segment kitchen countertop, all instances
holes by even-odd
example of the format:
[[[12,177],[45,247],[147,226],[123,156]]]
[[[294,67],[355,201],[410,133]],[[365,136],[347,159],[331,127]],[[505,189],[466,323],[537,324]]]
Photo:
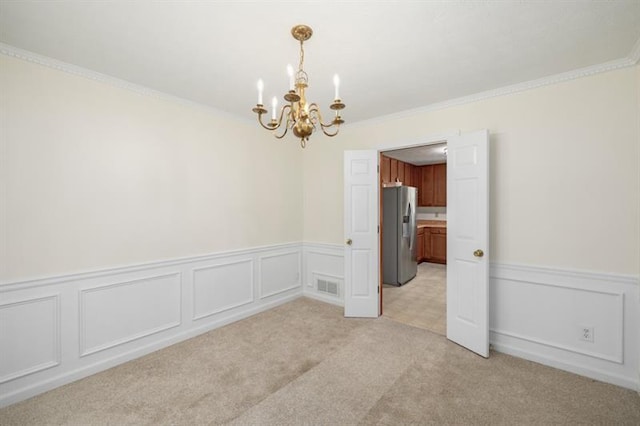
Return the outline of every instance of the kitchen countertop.
[[[417,223],[417,228],[424,228],[428,227],[435,228],[446,228],[447,224],[446,220],[418,220]]]

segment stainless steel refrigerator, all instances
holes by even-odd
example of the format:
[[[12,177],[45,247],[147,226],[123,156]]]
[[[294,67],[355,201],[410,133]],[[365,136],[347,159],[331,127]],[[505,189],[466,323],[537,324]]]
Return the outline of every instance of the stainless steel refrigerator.
[[[401,186],[383,188],[383,224],[382,245],[383,283],[401,286],[414,278],[417,272],[417,249],[416,245],[417,235],[416,221],[417,189],[413,187]]]

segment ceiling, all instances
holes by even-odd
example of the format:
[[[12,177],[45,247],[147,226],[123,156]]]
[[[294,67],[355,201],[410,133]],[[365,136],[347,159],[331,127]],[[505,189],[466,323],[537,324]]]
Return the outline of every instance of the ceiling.
[[[526,1],[500,2],[416,1],[350,2],[146,1],[62,1],[40,2],[0,0],[0,39],[2,43],[218,109],[246,119],[255,119],[251,110],[257,100],[256,81],[261,77],[265,83],[265,99],[285,94],[288,84],[286,64],[297,65],[299,47],[289,33],[292,26],[301,22],[312,26],[314,35],[305,45],[305,67],[311,82],[306,95],[326,112],[333,97],[332,76],[337,72],[341,79],[341,97],[347,106],[342,115],[348,124],[611,61],[629,56],[640,38],[640,1]]]
[[[419,166],[433,164],[447,163],[446,147],[447,143],[440,143],[438,144],[424,145],[420,146],[388,151],[384,151],[384,155],[407,163]]]

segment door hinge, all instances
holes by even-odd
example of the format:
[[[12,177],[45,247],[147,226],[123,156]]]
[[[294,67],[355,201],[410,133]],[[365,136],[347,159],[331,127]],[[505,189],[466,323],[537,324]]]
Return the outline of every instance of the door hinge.
[[[380,292],[380,287],[379,285],[377,289],[379,295]]]
[[[377,168],[377,172],[379,175],[380,171],[380,167],[378,164]]]
[[[377,228],[377,232],[379,235],[380,231],[380,227],[378,224]]]

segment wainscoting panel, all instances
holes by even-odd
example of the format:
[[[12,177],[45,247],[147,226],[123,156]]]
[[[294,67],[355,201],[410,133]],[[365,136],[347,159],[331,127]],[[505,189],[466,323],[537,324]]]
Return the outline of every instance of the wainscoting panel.
[[[492,290],[510,303],[501,306],[492,312],[493,332],[518,338],[522,338],[548,346],[622,364],[623,360],[623,293],[601,292],[502,279],[495,278],[492,283]],[[544,312],[543,316],[538,315],[542,307]],[[525,320],[525,318],[535,318],[535,320]]]
[[[144,264],[19,282],[0,283],[0,408],[79,379],[292,300],[302,295],[301,274],[302,244],[289,243]]]
[[[638,279],[634,277],[512,265],[493,265],[491,270],[490,291],[490,319],[491,343],[494,349],[589,377],[637,390],[639,382],[639,328],[640,320]]]
[[[494,350],[499,351],[592,378],[636,390],[639,390],[640,338],[640,288],[637,276],[625,276],[527,266],[493,264],[490,273],[490,342]],[[304,269],[303,295],[326,302],[344,306],[343,291],[336,297],[317,291],[317,279],[334,279],[342,284],[344,275],[343,246],[334,244],[304,243],[303,249]],[[589,330],[590,336],[584,337],[584,327]]]
[[[84,356],[166,330],[180,325],[181,313],[181,273],[157,276],[80,290],[80,356]]]
[[[253,273],[254,265],[253,258],[193,269],[193,319],[198,320],[231,309],[252,303],[254,299],[253,288]]]
[[[260,298],[262,299],[295,289],[300,289],[301,285],[301,255],[299,250],[279,253],[260,256],[259,260],[260,270],[259,286]]]
[[[57,366],[60,362],[60,328],[59,295],[55,295],[3,303],[0,307],[0,384],[4,383]]]
[[[344,252],[342,245],[315,243],[289,243],[84,273],[20,282],[0,283],[0,346],[4,353],[0,360],[0,407],[19,401],[294,299],[302,295],[343,306]],[[640,294],[637,277],[512,265],[492,265],[490,282],[491,344],[495,350],[636,390],[639,382]],[[320,290],[326,287],[335,290],[337,296]]]
[[[303,287],[303,291],[305,296],[340,306],[344,306],[344,249],[341,245],[321,243],[305,243],[303,249],[304,280]],[[322,287],[318,289],[318,279],[337,284],[337,295],[322,291]]]

